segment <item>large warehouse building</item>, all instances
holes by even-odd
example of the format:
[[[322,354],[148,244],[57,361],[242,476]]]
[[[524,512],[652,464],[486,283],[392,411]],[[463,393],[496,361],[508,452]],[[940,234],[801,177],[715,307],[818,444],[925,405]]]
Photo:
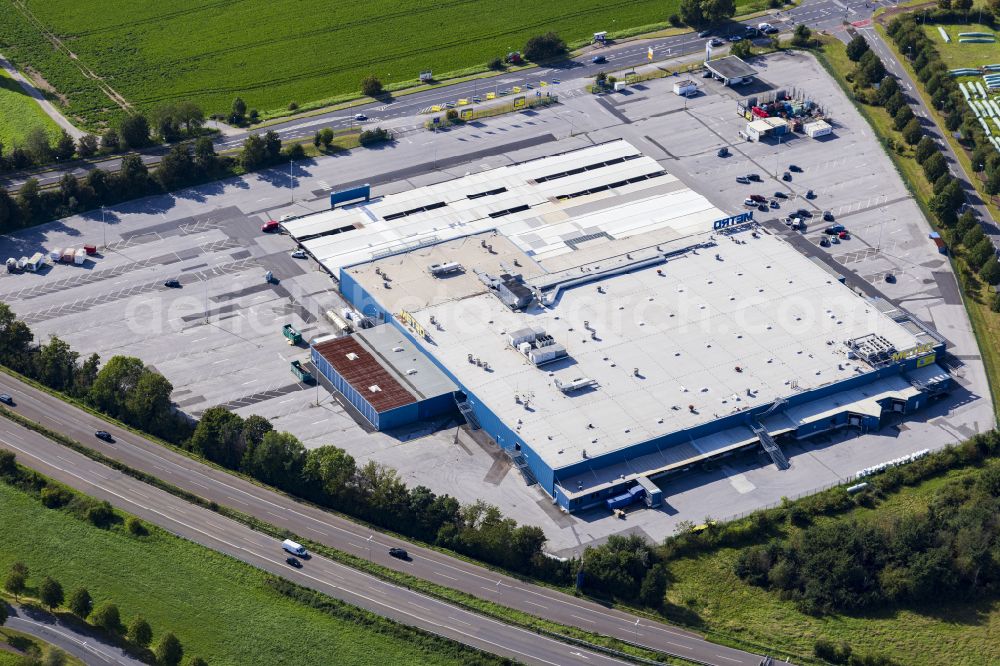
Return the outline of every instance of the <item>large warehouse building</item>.
[[[743,449],[762,446],[780,468],[788,467],[780,442],[843,427],[878,428],[889,414],[916,410],[948,385],[949,377],[935,362],[942,340],[902,314],[858,296],[784,241],[759,228],[748,216],[728,217],[624,141],[619,141],[469,176],[295,221],[286,227],[339,279],[344,296],[378,327],[406,337],[454,386],[450,396],[472,427],[481,428],[505,450],[530,482],[536,481],[563,508],[576,511],[629,492],[656,493],[649,479]]]

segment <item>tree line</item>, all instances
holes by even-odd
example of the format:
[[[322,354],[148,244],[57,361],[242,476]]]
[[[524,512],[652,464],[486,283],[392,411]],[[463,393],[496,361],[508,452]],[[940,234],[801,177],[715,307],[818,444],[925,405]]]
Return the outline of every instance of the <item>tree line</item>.
[[[13,195],[0,186],[0,233],[9,232],[104,206],[235,175],[265,168],[290,159],[304,159],[304,149],[297,143],[283,149],[280,137],[272,130],[263,135],[251,134],[244,142],[241,152],[235,157],[217,155],[211,138],[206,136],[172,145],[154,170],[149,169],[137,153],[123,155],[119,169],[115,174],[99,168],[91,169],[82,180],[71,173],[64,174],[55,188],[43,190],[37,178],[29,178]]]
[[[0,145],[0,172],[20,170],[46,165],[54,162],[61,163],[77,158],[85,159],[97,156],[107,156],[148,147],[157,143],[171,143],[184,139],[192,139],[200,135],[204,124],[204,113],[198,105],[189,101],[181,101],[157,107],[148,115],[137,113],[126,116],[114,127],[108,128],[99,136],[87,133],[75,141],[64,129],[54,140],[40,127],[30,131],[25,138],[23,145],[16,143],[11,146]]]
[[[208,408],[194,427],[171,403],[172,384],[166,378],[146,367],[139,358],[115,355],[102,365],[97,353],[84,359],[64,341],[53,335],[46,343],[36,343],[29,327],[15,316],[8,305],[0,303],[0,363],[50,387],[80,400],[103,413],[162,438],[232,470],[243,472],[266,484],[405,535],[460,552],[507,569],[563,583],[570,581],[570,565],[542,555],[545,536],[539,527],[518,525],[513,519],[504,517],[497,507],[480,502],[464,506],[451,496],[436,494],[424,486],[408,488],[393,469],[372,461],[361,465],[342,449],[329,445],[308,451],[293,434],[276,431],[268,420],[255,414],[245,419],[221,407]],[[69,500],[52,497],[54,503]]]
[[[886,79],[885,83],[895,90],[890,94],[879,89],[877,96],[889,112],[894,114],[894,126],[898,129],[902,126],[904,140],[913,147],[914,155],[934,193],[929,203],[930,210],[939,223],[953,253],[964,260],[956,266],[959,278],[968,293],[975,294],[980,282],[990,285],[1000,284],[1000,267],[993,244],[986,236],[977,218],[971,210],[961,211],[965,196],[957,179],[949,173],[947,162],[935,142],[923,134],[894,79]],[[935,107],[944,115],[946,130],[959,133],[961,146],[969,153],[974,172],[982,174],[985,192],[992,196],[1000,194],[1000,155],[990,142],[933,43],[913,15],[903,15],[888,23],[887,32],[901,52],[905,53]],[[931,20],[954,20],[954,14],[964,12],[969,8],[953,3],[950,10],[939,9],[932,13]],[[993,311],[1000,311],[1000,295],[994,293],[990,304]]]
[[[971,210],[962,211],[965,195],[957,178],[950,173],[946,158],[935,141],[925,133],[897,80],[888,74],[884,65],[860,34],[848,43],[846,53],[856,65],[849,76],[857,100],[865,104],[882,107],[892,119],[892,128],[900,133],[903,142],[887,139],[885,147],[900,154],[911,153],[933,191],[927,207],[943,229],[952,253],[962,258],[964,263],[958,265],[959,278],[970,293],[974,293],[977,279],[991,286],[1000,283],[1000,268],[994,248]],[[985,188],[988,193],[1000,193],[1000,155],[984,136],[980,124],[965,102],[964,97],[932,43],[912,16],[893,19],[887,30],[902,52],[908,54],[918,77],[931,97],[933,105],[944,114],[947,131],[961,131],[963,146],[970,150],[974,171],[987,171]],[[994,295],[992,305],[994,311],[1000,311],[1000,297]]]
[[[85,587],[76,588],[67,596],[60,582],[50,576],[43,576],[35,586],[30,585],[29,569],[23,562],[14,561],[4,578],[3,589],[19,602],[23,596],[31,596],[52,613],[64,608],[79,620],[104,631],[113,639],[138,650],[147,660],[160,666],[179,666],[184,655],[183,645],[172,632],[164,632],[153,645],[154,633],[148,621],[141,615],[136,615],[126,626],[117,607],[110,599],[97,604]],[[12,452],[0,449],[0,479],[38,497],[47,507],[61,509],[77,517],[102,527],[108,527],[119,518],[107,502],[101,502],[75,492],[32,471],[18,466]],[[24,666],[65,664],[65,655],[60,656],[52,653],[43,660],[29,654]],[[139,519],[131,516],[124,521],[125,528],[132,536],[144,536],[148,531]],[[187,666],[208,666],[203,658],[195,656],[186,661]],[[89,508],[100,505],[107,512],[97,521]],[[7,620],[7,606],[0,601],[0,626]],[[61,502],[53,503],[52,498],[61,498]]]

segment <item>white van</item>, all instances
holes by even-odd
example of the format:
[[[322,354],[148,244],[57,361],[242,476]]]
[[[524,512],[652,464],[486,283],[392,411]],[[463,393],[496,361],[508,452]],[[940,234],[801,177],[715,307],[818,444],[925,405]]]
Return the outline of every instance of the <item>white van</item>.
[[[300,544],[291,540],[287,539],[282,542],[282,549],[296,556],[303,557],[307,555],[306,549]]]

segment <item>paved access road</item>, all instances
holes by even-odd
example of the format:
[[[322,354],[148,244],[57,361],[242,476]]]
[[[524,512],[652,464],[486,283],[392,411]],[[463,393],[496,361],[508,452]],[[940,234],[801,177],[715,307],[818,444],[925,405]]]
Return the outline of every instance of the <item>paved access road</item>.
[[[551,66],[531,68],[490,78],[463,82],[370,103],[304,118],[297,118],[260,128],[219,137],[215,140],[217,151],[236,148],[252,132],[274,130],[285,140],[306,138],[322,127],[341,128],[359,125],[354,114],[363,114],[369,118],[361,124],[372,127],[381,124],[390,126],[406,118],[414,119],[421,110],[462,98],[485,97],[485,93],[530,84],[538,92],[541,81],[561,83],[545,88],[556,94],[564,87],[578,87],[601,70],[613,72],[648,63],[648,49],[653,48],[654,61],[704,51],[706,38],[699,38],[693,31],[665,38],[630,41],[586,53]],[[744,27],[767,21],[787,32],[800,22],[816,29],[840,29],[843,23],[868,20],[876,8],[892,6],[887,0],[873,2],[832,0],[804,0],[798,7],[739,22],[732,22],[718,28],[713,34],[720,36],[743,33]],[[55,184],[67,170],[82,178],[93,166],[71,166],[44,171],[36,175],[42,186]],[[0,178],[0,184],[11,190],[17,189],[29,175],[18,174]],[[167,149],[161,146],[142,152],[143,160],[148,164],[156,164]],[[108,170],[117,170],[121,158],[113,158],[95,165]],[[606,63],[592,63],[592,57],[598,53],[608,58]]]
[[[388,536],[207,465],[121,429],[0,372],[0,391],[14,396],[16,412],[55,431],[61,432],[108,456],[200,496],[288,530],[297,535],[423,579],[550,620],[717,666],[758,666],[761,656],[712,643],[695,634],[542,587]],[[314,558],[301,573],[287,568],[276,541],[112,470],[13,423],[0,421],[0,444],[17,452],[22,463],[184,536],[317,589],[408,624],[427,628],[427,621],[451,637],[472,645],[514,645],[527,654],[559,658],[554,663],[568,663],[567,644],[529,646],[523,631],[394,586],[322,558]],[[405,547],[412,558],[406,562],[388,556],[389,546]],[[112,445],[93,436],[99,428],[110,432],[116,440]],[[311,579],[320,561],[330,577]],[[412,606],[406,614],[393,609]],[[498,638],[507,634],[514,644]]]
[[[4,626],[31,636],[48,643],[79,659],[89,666],[119,665],[128,666],[146,666],[144,662],[129,655],[121,648],[108,642],[95,631],[71,625],[43,611],[36,611],[17,605],[7,605],[10,615]]]

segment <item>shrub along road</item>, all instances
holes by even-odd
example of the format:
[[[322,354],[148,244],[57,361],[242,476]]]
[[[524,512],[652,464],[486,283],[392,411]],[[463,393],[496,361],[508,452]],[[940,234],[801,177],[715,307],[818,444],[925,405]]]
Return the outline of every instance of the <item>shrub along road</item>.
[[[706,641],[695,634],[536,585],[391,537],[212,467],[114,425],[5,374],[0,374],[0,390],[14,396],[17,413],[121,462],[206,499],[290,531],[299,536],[446,587],[452,588],[552,621],[631,642],[658,651],[719,666],[758,666],[761,657]],[[559,647],[561,658],[553,663],[567,663],[576,648],[517,629],[381,581],[339,564],[315,558],[300,573],[288,569],[276,540],[112,470],[14,423],[0,424],[3,433],[1,445],[16,452],[20,462],[84,492],[100,498],[170,530],[306,585],[399,621],[426,628],[428,616],[432,627],[454,630],[448,637],[497,653],[490,641],[513,646],[525,643],[527,635]],[[381,600],[408,599],[413,603],[412,617],[393,615],[393,606]],[[390,558],[387,552],[391,546],[405,547],[412,557],[408,562]],[[320,580],[310,577],[320,561],[333,577]],[[95,430],[108,430],[117,440],[112,444],[94,438]],[[236,535],[254,547],[237,546],[230,535]],[[496,638],[500,633],[510,633],[513,644]],[[377,586],[385,597],[372,597],[371,588]],[[349,596],[344,585],[360,586]],[[219,530],[204,527],[216,523]],[[485,646],[480,637],[490,636]],[[440,612],[427,613],[427,606]],[[129,490],[125,496],[117,488]]]
[[[17,605],[8,606],[10,614],[4,626],[23,633],[53,645],[92,666],[114,665],[135,666],[144,666],[144,662],[129,655],[121,648],[108,642],[96,632],[82,633],[79,629],[44,611],[37,611]]]

